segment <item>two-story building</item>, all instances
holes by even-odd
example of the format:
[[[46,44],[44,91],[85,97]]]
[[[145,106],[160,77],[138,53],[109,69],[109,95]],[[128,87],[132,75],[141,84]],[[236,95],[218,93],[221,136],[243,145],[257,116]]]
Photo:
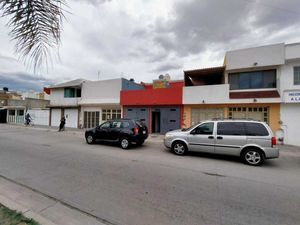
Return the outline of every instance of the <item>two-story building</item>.
[[[123,116],[126,118],[138,119],[142,121],[146,124],[148,128],[150,133],[165,133],[171,130],[179,129],[181,127],[182,115],[182,90],[184,83],[182,80],[178,81],[170,81],[167,75],[165,78],[158,79],[149,84],[143,83],[142,90],[125,90],[121,91],[121,104],[123,107]]]
[[[122,108],[120,104],[120,90],[138,90],[143,89],[143,86],[134,82],[134,80],[129,80],[122,78],[118,78],[114,79],[95,81],[87,81],[82,83],[82,97],[78,103],[81,107],[81,111],[80,122],[83,126],[83,128],[89,128],[94,127],[110,119],[117,119],[121,118],[122,114]]]
[[[81,97],[82,84],[87,80],[81,79],[77,79],[71,81],[50,86],[50,107],[49,126],[59,126],[61,117],[66,116],[66,127],[76,128],[80,128],[80,108],[79,101]]]
[[[280,131],[280,101],[279,88],[280,66],[284,64],[284,44],[275,45],[231,51],[226,53],[224,65],[219,67],[194,70],[184,72],[185,82],[185,86],[183,92],[183,100],[184,108],[183,123],[186,127],[194,124],[202,120],[216,118],[228,118],[253,119],[263,121],[268,123],[274,132]]]
[[[280,109],[281,121],[282,134],[285,145],[286,144],[296,145],[300,146],[299,130],[300,126],[300,43],[295,43],[293,44],[288,44],[284,46],[285,50],[285,64],[281,66],[280,75],[281,73],[280,82],[280,90],[282,101]]]

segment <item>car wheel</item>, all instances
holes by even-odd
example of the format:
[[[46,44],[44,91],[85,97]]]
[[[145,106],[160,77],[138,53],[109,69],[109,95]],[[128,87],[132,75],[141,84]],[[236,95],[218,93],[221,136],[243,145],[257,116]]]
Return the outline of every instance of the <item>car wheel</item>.
[[[264,161],[264,156],[262,152],[256,149],[248,149],[243,152],[242,157],[243,160],[246,164],[254,166],[258,166],[262,164]]]
[[[172,151],[177,155],[185,155],[187,152],[187,147],[185,143],[181,142],[175,142],[172,146]]]
[[[121,137],[120,144],[121,148],[124,149],[128,149],[130,147],[130,143],[128,139],[129,138],[124,137],[122,139]]]
[[[96,141],[95,140],[92,134],[88,134],[86,137],[86,141],[88,144],[92,144]]]

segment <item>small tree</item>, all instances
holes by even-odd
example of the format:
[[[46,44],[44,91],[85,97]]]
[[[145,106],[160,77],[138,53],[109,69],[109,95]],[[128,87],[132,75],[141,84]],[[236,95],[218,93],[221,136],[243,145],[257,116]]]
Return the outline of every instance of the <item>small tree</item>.
[[[43,64],[48,65],[48,59],[51,55],[49,49],[59,47],[62,28],[62,20],[64,17],[62,6],[66,6],[65,0],[0,0],[0,7],[3,11],[2,16],[11,16],[7,25],[11,30],[9,34],[12,40],[16,41],[15,49],[20,59],[24,61],[28,65],[33,66],[35,72]]]

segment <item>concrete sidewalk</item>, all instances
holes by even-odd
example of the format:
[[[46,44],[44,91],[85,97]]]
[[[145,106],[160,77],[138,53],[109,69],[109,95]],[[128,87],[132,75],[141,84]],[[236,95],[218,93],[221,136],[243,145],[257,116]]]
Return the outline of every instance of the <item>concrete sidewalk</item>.
[[[0,203],[5,206],[11,209],[16,211],[21,212],[28,218],[32,218],[38,222],[42,225],[106,225],[112,223],[107,222],[89,215],[85,213],[68,206],[68,205],[56,199],[50,197],[37,191],[31,189],[0,176]]]
[[[58,132],[58,127],[54,127],[37,125],[31,127],[29,126],[20,125],[16,124],[1,124],[1,126],[16,126],[21,127],[25,129],[32,129],[50,132]],[[85,134],[86,129],[70,128],[65,128],[65,131],[60,132],[60,134],[65,135],[75,135],[80,137],[84,137],[84,132]],[[163,141],[164,135],[160,134],[149,134],[149,136],[146,141],[146,142],[151,143],[163,143]]]

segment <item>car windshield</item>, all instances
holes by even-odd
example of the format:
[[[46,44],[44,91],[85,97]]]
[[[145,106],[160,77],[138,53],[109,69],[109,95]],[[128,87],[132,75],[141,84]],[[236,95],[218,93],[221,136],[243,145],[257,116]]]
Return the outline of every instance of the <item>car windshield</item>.
[[[200,124],[196,124],[188,128],[184,128],[180,130],[182,131],[190,131],[191,130],[198,125]]]

